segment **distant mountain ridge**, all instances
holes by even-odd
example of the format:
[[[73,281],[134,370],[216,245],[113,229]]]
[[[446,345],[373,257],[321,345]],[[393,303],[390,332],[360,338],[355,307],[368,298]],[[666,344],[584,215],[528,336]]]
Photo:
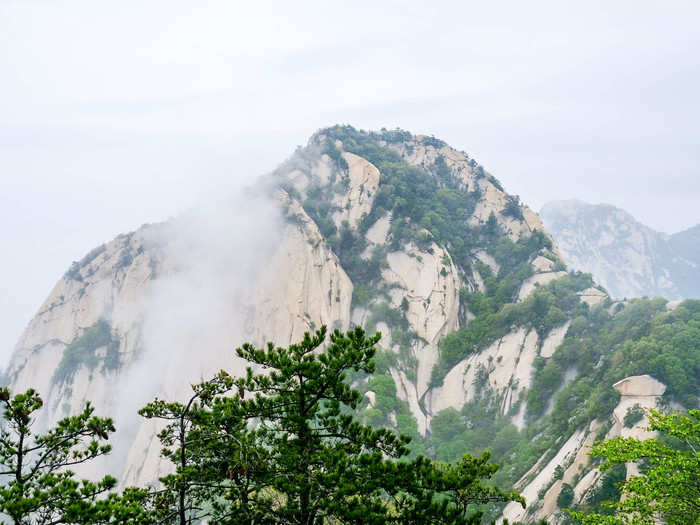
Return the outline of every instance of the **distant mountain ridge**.
[[[590,204],[576,200],[553,201],[544,205],[540,213],[541,218],[548,232],[553,237],[569,267],[589,273],[616,298],[648,296],[661,296],[671,300],[685,298],[700,298],[700,224],[678,233],[670,235],[656,231],[641,223],[627,212],[608,204]]]

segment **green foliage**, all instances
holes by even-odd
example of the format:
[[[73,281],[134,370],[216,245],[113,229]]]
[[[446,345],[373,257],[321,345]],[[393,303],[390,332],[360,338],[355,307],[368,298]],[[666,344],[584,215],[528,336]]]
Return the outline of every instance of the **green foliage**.
[[[371,374],[376,369],[373,359],[379,335],[368,339],[359,327],[347,333],[333,332],[325,349],[326,330],[324,326],[313,335],[307,333],[301,342],[282,349],[271,344],[261,350],[247,343],[237,350],[239,356],[267,373],[258,374],[248,367],[245,378],[233,379],[223,372],[211,381],[198,385],[188,405],[155,401],[142,411],[143,415],[167,420],[169,424],[159,437],[164,446],[163,455],[175,463],[175,473],[164,479],[165,491],[159,501],[171,510],[165,523],[188,524],[205,517],[220,524],[257,523],[372,523],[477,523],[480,515],[473,505],[522,499],[515,493],[506,493],[481,483],[497,472],[487,453],[477,458],[466,455],[458,464],[437,464],[421,455],[407,461],[409,438],[385,429],[363,425],[354,416],[363,396],[346,382],[348,372]],[[375,391],[377,411],[392,410],[396,387],[390,377],[374,375],[367,386]]]
[[[449,409],[438,412],[431,422],[430,433],[425,443],[426,452],[429,456],[442,461],[453,461],[468,451],[475,454],[480,454],[489,451],[494,461],[503,467],[494,475],[493,482],[499,486],[512,486],[534,463],[546,450],[547,444],[532,438],[542,430],[532,428],[532,434],[527,431],[520,431],[511,423],[510,416],[501,414],[501,398],[490,394],[465,404],[461,410]]]
[[[410,410],[407,402],[398,398],[395,382],[388,372],[389,366],[394,366],[400,357],[391,351],[379,350],[376,355],[375,360],[377,364],[376,373],[370,376],[367,382],[363,387],[364,392],[374,392],[375,398],[374,406],[366,409],[361,413],[366,423],[376,428],[381,427],[395,428],[398,433],[410,437],[413,444],[410,455],[415,455],[424,451],[422,436],[419,434],[416,420]],[[396,422],[392,423],[392,415]]]
[[[574,496],[574,490],[572,486],[564,482],[562,485],[561,491],[557,499],[557,506],[560,508],[568,508],[571,504],[573,500]]]
[[[12,396],[8,388],[0,388],[0,401],[3,406],[3,423],[0,432],[0,476],[4,484],[0,488],[0,512],[10,518],[15,525],[50,525],[62,523],[81,524],[149,524],[148,513],[142,508],[147,491],[129,488],[121,496],[108,492],[116,486],[116,478],[107,475],[97,482],[77,479],[70,468],[93,460],[108,453],[111,448],[106,442],[115,429],[111,419],[94,416],[92,406],[88,403],[82,413],[62,419],[52,428],[41,434],[31,432],[36,419],[35,413],[43,407],[43,401],[34,389]]]
[[[219,442],[211,416],[206,418],[205,409],[214,397],[228,391],[233,385],[232,379],[223,371],[211,380],[194,386],[194,393],[185,403],[169,402],[157,398],[140,410],[139,414],[148,419],[156,419],[166,423],[158,437],[162,445],[161,455],[174,464],[177,472],[160,478],[163,487],[148,493],[154,516],[159,524],[175,523],[187,525],[209,517],[214,510],[202,503],[218,499],[219,494],[238,489],[235,477],[226,477],[227,472],[221,472],[219,463],[221,454],[228,454],[233,462],[236,457],[238,466],[252,472],[259,464],[245,456],[245,440],[251,435],[246,432],[244,423],[240,422],[234,427],[238,437],[236,442]],[[247,494],[245,489],[239,496]]]
[[[400,329],[406,331],[409,329],[409,324],[402,311],[401,310],[392,308],[387,302],[384,301],[375,303],[370,307],[370,315],[366,327],[369,333],[376,331],[376,326],[378,322],[385,322],[389,325]]]
[[[74,261],[69,268],[65,275],[66,278],[80,282],[83,282],[83,277],[80,271],[80,267],[79,263]]]
[[[392,212],[393,216],[390,232],[392,249],[397,249],[411,240],[423,248],[433,240],[448,249],[457,264],[468,267],[469,251],[474,244],[473,229],[467,226],[466,221],[473,213],[478,196],[461,188],[456,178],[450,175],[443,159],[436,164],[437,173],[433,174],[405,162],[397,152],[380,144],[381,135],[359,131],[349,126],[336,126],[323,131],[333,140],[341,140],[345,150],[364,157],[380,170],[379,189],[374,201],[373,208],[361,227],[364,231],[387,212]],[[423,228],[429,232],[428,236],[424,235]],[[424,142],[432,139],[424,138]]]
[[[529,326],[543,333],[549,329],[546,313],[554,306],[573,319],[566,338],[552,358],[536,358],[533,383],[527,394],[529,424],[520,433],[510,423],[509,417],[500,414],[500,398],[492,392],[485,392],[482,398],[467,404],[459,411],[450,410],[436,415],[432,422],[430,435],[426,442],[426,452],[437,459],[454,460],[467,448],[476,453],[491,449],[495,461],[503,465],[493,479],[501,486],[515,483],[544,452],[556,450],[558,440],[587,425],[594,419],[607,419],[618,402],[619,394],[611,385],[627,376],[649,373],[669,386],[668,394],[677,400],[683,399],[692,406],[697,402],[697,385],[700,336],[697,331],[700,312],[699,301],[686,301],[671,312],[666,311],[664,300],[644,299],[631,301],[624,309],[612,315],[603,307],[589,308],[578,301],[576,291],[590,286],[590,276],[571,275],[539,288],[525,301],[516,305],[507,305],[499,317],[488,313],[493,310],[486,296],[469,296],[470,304],[479,304],[472,299],[481,299],[483,306],[473,308],[480,313],[468,328],[475,332],[462,332],[462,336],[473,337],[472,343],[477,350],[489,340],[508,331],[511,325],[503,320],[507,313],[515,326]],[[602,500],[619,498],[620,471],[611,468],[603,478],[600,489],[583,508],[600,513]],[[656,363],[674,362],[679,359],[684,376],[672,376]],[[576,369],[579,375],[560,391],[565,371]],[[552,415],[542,416],[548,401],[553,398]],[[445,348],[455,334],[442,340],[441,353]],[[678,389],[676,385],[691,385],[685,390]],[[457,353],[464,347],[456,346]]]
[[[639,404],[635,404],[634,406],[629,408],[626,414],[625,414],[623,422],[625,427],[629,428],[633,428],[637,423],[643,419],[644,414],[644,410]]]
[[[466,306],[477,316],[469,325],[444,337],[439,344],[440,358],[432,373],[432,385],[439,385],[452,367],[469,355],[478,352],[509,332],[515,327],[535,328],[541,339],[553,328],[564,323],[568,316],[579,311],[585,311],[576,293],[592,284],[590,274],[570,274],[554,281],[545,286],[537,287],[524,301],[514,304],[499,295],[504,281],[495,280],[490,272],[481,267],[486,275],[487,290],[485,295],[479,292],[461,294]],[[543,388],[533,389],[540,392]]]
[[[506,198],[506,204],[503,211],[503,215],[512,217],[519,220],[525,220],[523,215],[519,197],[517,196],[508,195]]]
[[[335,145],[332,141],[324,141],[322,144],[322,153],[327,154],[334,163],[336,167],[342,170],[348,170],[348,165],[346,160],[342,157],[341,152]]]
[[[528,410],[532,417],[541,413],[549,397],[560,384],[563,370],[575,369],[578,375],[556,395],[553,408],[551,433],[565,435],[597,418],[603,419],[611,414],[619,399],[619,393],[611,386],[623,378],[634,375],[649,374],[667,385],[666,395],[685,406],[698,406],[698,378],[700,374],[700,301],[687,300],[672,311],[667,312],[664,299],[635,299],[619,312],[611,315],[603,308],[584,309],[575,317],[564,342],[546,365],[541,362],[536,371],[532,387],[528,395]]]
[[[65,348],[60,362],[52,378],[53,384],[61,384],[72,381],[73,377],[80,367],[85,366],[92,372],[102,362],[104,372],[116,369],[120,366],[119,353],[119,339],[113,336],[109,323],[102,319],[91,326],[84,329],[81,335]],[[104,347],[105,354],[101,358],[96,351]]]
[[[435,524],[434,525],[451,524],[476,525],[482,521],[483,510],[474,510],[475,506],[501,503],[507,501],[516,501],[525,506],[524,499],[514,492],[505,493],[496,488],[483,484],[482,480],[489,480],[499,467],[490,462],[490,454],[487,452],[479,457],[467,455],[454,464],[435,463],[422,456],[409,463],[395,463],[395,479],[399,493],[394,498],[394,503],[387,513],[389,517],[380,519],[376,523],[397,523],[409,525]]]
[[[613,510],[609,504],[620,500],[621,494],[621,486],[626,478],[626,466],[621,464],[612,466],[604,471],[601,479],[596,485],[586,501],[581,504],[574,506],[571,510],[588,514],[600,514],[609,515],[613,514]]]
[[[615,511],[615,515],[572,513],[576,518],[581,519],[584,525],[603,524],[617,525],[628,524],[653,524],[661,522],[671,525],[687,525],[700,523],[700,442],[700,410],[691,409],[685,414],[677,413],[666,415],[653,411],[649,414],[650,429],[661,433],[662,438],[642,440],[631,438],[616,438],[596,445],[590,453],[603,459],[602,470],[632,462],[642,462],[640,474],[622,482],[622,500],[609,502],[608,507]]]
[[[463,294],[465,309],[480,303],[483,310],[494,314],[503,306],[513,301],[522,282],[532,274],[530,260],[543,249],[551,249],[551,241],[545,234],[536,231],[514,243],[502,230],[493,214],[483,228],[467,224],[481,195],[478,191],[469,192],[463,181],[453,173],[442,156],[438,155],[433,165],[422,168],[410,165],[394,150],[386,145],[411,139],[411,135],[400,130],[366,133],[345,125],[324,129],[319,138],[321,149],[333,158],[336,140],[342,141],[344,150],[361,156],[374,164],[380,171],[379,187],[370,212],[357,225],[343,224],[339,232],[332,220],[334,187],[330,186],[307,189],[308,197],[302,205],[317,224],[354,284],[352,307],[364,306],[386,294],[386,285],[381,278],[381,270],[387,267],[386,248],[375,248],[368,260],[364,254],[367,245],[364,234],[375,221],[390,212],[392,218],[389,234],[389,250],[399,250],[411,242],[423,250],[430,250],[433,242],[445,248],[450,255],[443,263],[447,266],[453,262],[463,273],[470,273],[474,250],[485,248],[501,266],[498,275],[487,276],[487,291],[483,298],[476,294],[469,297]],[[393,340],[408,347],[415,336],[405,331],[407,303],[401,305],[402,320],[395,317],[390,310],[384,309],[386,317],[382,318],[373,312],[370,325],[383,320],[391,327]],[[449,366],[472,350],[461,344],[458,350],[448,340],[441,364],[434,374],[434,380],[439,382]],[[545,323],[553,324],[563,322],[563,312],[553,309]],[[446,144],[432,138],[415,138],[439,149]],[[514,202],[515,215],[522,214],[517,198]],[[472,162],[472,168],[483,175],[483,168]],[[404,370],[411,375],[416,373],[409,367]],[[448,275],[444,267],[441,274]]]
[[[128,268],[132,264],[133,260],[133,256],[129,247],[127,246],[121,250],[119,258],[115,266],[115,270],[124,269]]]
[[[88,265],[101,254],[106,250],[106,246],[103,244],[92,250],[87,254],[78,262],[73,262],[65,275],[66,278],[81,282],[84,280],[80,270]]]

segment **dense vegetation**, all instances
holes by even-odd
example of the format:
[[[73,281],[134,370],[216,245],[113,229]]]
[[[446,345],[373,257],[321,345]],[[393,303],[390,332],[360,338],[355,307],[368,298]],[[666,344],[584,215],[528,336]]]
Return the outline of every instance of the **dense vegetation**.
[[[650,374],[668,386],[665,398],[688,407],[697,406],[700,387],[700,301],[687,300],[670,312],[664,299],[634,299],[626,305],[605,305],[589,308],[575,300],[575,289],[585,285],[589,277],[569,275],[535,291],[529,299],[511,307],[521,314],[515,325],[528,325],[529,319],[542,323],[549,307],[559,308],[573,319],[566,338],[551,359],[536,358],[533,382],[527,396],[528,424],[521,432],[511,423],[510,416],[501,414],[499,397],[487,391],[460,410],[448,409],[437,414],[432,421],[430,434],[423,445],[427,454],[442,460],[453,460],[467,447],[474,453],[490,449],[493,459],[502,466],[493,479],[501,486],[509,486],[517,480],[544,454],[551,458],[562,439],[596,419],[607,421],[619,400],[619,394],[611,385],[630,375]],[[619,499],[620,491],[617,485],[624,477],[624,468],[610,468],[589,500],[579,508],[588,512],[606,513],[602,502]],[[540,294],[549,299],[536,316],[531,308]],[[627,416],[630,425],[638,422],[638,412],[633,409]],[[574,372],[575,377],[565,385],[564,380],[567,370]],[[600,438],[610,427],[603,426]],[[490,337],[486,330],[480,337]]]
[[[251,372],[237,380],[224,373],[195,387],[192,397],[184,403],[156,400],[141,411],[145,417],[164,420],[168,425],[160,435],[165,457],[174,463],[174,473],[161,479],[161,488],[147,492],[110,493],[100,523],[153,523],[133,509],[146,507],[162,523],[189,523],[208,516],[215,523],[415,523],[464,523],[479,516],[473,503],[485,503],[488,518],[497,515],[494,503],[518,498],[494,487],[510,487],[543,455],[546,462],[570,434],[594,421],[609,418],[620,397],[611,385],[627,376],[648,373],[669,386],[664,400],[697,407],[700,376],[700,301],[687,301],[671,312],[662,299],[636,299],[624,304],[608,301],[592,309],[580,301],[578,292],[594,285],[591,275],[572,273],[537,288],[524,300],[517,302],[519,288],[533,273],[531,262],[538,254],[550,258],[556,270],[564,269],[545,233],[536,231],[513,242],[500,227],[493,212],[484,225],[468,223],[481,196],[478,184],[470,189],[439,153],[432,164],[415,167],[401,158],[400,148],[412,149],[415,139],[439,149],[446,145],[435,138],[417,138],[401,130],[366,133],[344,125],[322,131],[316,144],[334,165],[328,186],[312,182],[303,197],[288,184],[286,190],[300,200],[354,283],[353,306],[365,309],[368,333],[385,322],[399,351],[374,350],[375,339],[364,337],[364,332],[334,333],[327,353],[316,353],[326,338],[323,330],[290,347],[260,349],[244,344],[238,355],[272,372],[268,377]],[[551,358],[535,358],[533,384],[506,415],[502,413],[502,398],[488,388],[488,371],[478,374],[475,397],[459,410],[447,409],[433,416],[427,436],[421,436],[407,402],[400,400],[391,372],[399,369],[415,383],[417,362],[414,352],[418,340],[406,317],[408,302],[392,307],[389,287],[381,277],[389,253],[411,244],[432,254],[434,242],[449,252],[442,265],[454,263],[465,283],[476,277],[484,283],[482,292],[470,287],[459,291],[462,328],[440,340],[438,361],[432,372],[431,387],[440,386],[449,370],[466,357],[479,353],[499,338],[520,327],[536,331],[541,342],[552,329],[572,320],[565,340]],[[108,323],[100,319],[66,347],[52,382],[69,383],[81,366],[106,371],[119,367],[118,340]],[[366,158],[380,169],[379,187],[371,210],[355,224],[333,222],[337,196],[347,191],[347,163],[334,141],[342,140],[344,150]],[[619,499],[625,468],[612,464],[585,504],[575,505],[573,485],[564,484],[558,506],[601,515],[600,523],[613,523],[603,502]],[[388,244],[368,251],[365,233],[378,219],[391,216]],[[66,276],[81,282],[84,268],[104,251],[103,245],[72,266]],[[508,197],[502,215],[522,219],[522,207],[517,197]],[[96,509],[90,490],[82,493],[71,480],[66,486],[81,496],[83,509]],[[477,178],[501,185],[472,160],[468,165]],[[520,431],[512,422],[515,411],[526,406],[526,426]],[[625,416],[625,426],[638,424],[642,412],[636,408]],[[300,161],[315,162],[317,153],[308,148],[297,153]],[[95,488],[96,494],[105,494],[114,484],[106,478]],[[483,250],[496,264],[487,265],[476,255]],[[130,252],[123,252],[120,265],[132,262]],[[7,417],[22,418],[21,412],[5,412]],[[122,508],[119,520],[109,508]],[[23,404],[39,396],[29,392]]]
[[[368,328],[381,321],[386,323],[392,332],[392,341],[399,344],[401,358],[398,362],[411,379],[415,377],[415,360],[409,356],[417,335],[409,330],[404,308],[389,307],[387,285],[382,281],[381,271],[388,266],[386,256],[389,251],[398,250],[412,243],[422,250],[432,253],[432,242],[445,248],[449,254],[443,264],[454,263],[462,274],[470,277],[475,270],[486,281],[486,294],[470,294],[465,289],[462,294],[462,313],[495,314],[507,304],[513,302],[523,281],[532,275],[531,261],[535,255],[552,247],[550,239],[540,231],[523,237],[517,242],[511,241],[499,225],[493,213],[484,225],[476,225],[468,223],[481,196],[479,185],[469,186],[458,173],[454,173],[440,153],[432,164],[421,167],[411,165],[391,146],[399,144],[411,149],[414,138],[409,132],[398,130],[377,133],[360,131],[350,126],[337,126],[323,130],[317,137],[321,151],[330,157],[335,167],[328,185],[313,184],[306,191],[303,207],[317,225],[354,284],[353,305],[371,308]],[[341,140],[343,150],[363,157],[376,166],[380,173],[379,187],[370,212],[355,225],[344,223],[338,229],[331,216],[338,210],[333,198],[347,189],[344,173],[348,166],[335,144]],[[391,218],[388,245],[376,247],[367,255],[365,233],[378,220],[388,214]],[[434,383],[438,383],[449,367],[474,348],[466,344],[457,349],[453,339],[445,344],[445,350],[434,376]],[[495,276],[487,266],[477,261],[474,269],[475,253],[481,250],[490,253],[500,268]],[[509,201],[504,214],[523,218],[518,198]],[[478,179],[487,177],[482,167],[470,159],[469,166]],[[437,139],[423,137],[422,144],[440,149],[446,145]],[[298,156],[303,159],[309,152],[298,152]],[[287,185],[287,190],[294,195],[295,191]],[[489,176],[491,183],[497,184],[496,180]]]
[[[60,420],[54,427],[43,433],[36,432],[37,412],[43,408],[44,402],[34,389],[13,396],[4,386],[0,391],[0,403],[3,409],[0,438],[0,513],[17,525],[100,524],[133,524],[148,523],[148,513],[145,508],[147,490],[128,488],[121,494],[111,493],[118,481],[108,474],[97,481],[78,479],[71,469],[109,453],[112,447],[106,442],[115,429],[112,419],[95,416],[89,402],[81,413]]]
[[[119,339],[113,335],[110,324],[105,319],[101,319],[94,324],[84,329],[82,333],[64,349],[62,358],[52,378],[52,382],[56,384],[63,384],[71,381],[78,370],[83,366],[92,372],[102,363],[104,372],[119,368]]]
[[[477,457],[466,454],[456,463],[435,462],[422,455],[407,456],[410,438],[388,429],[363,425],[355,415],[363,395],[346,382],[348,371],[374,373],[375,346],[380,336],[368,338],[359,326],[345,334],[335,330],[327,347],[325,326],[312,335],[306,332],[303,340],[284,349],[270,344],[263,350],[247,343],[237,350],[238,356],[270,373],[256,374],[249,366],[244,377],[234,378],[224,371],[193,387],[193,395],[185,404],[155,399],[139,412],[145,417],[166,423],[158,436],[162,444],[162,456],[173,463],[173,472],[160,479],[161,486],[144,489],[126,488],[122,493],[112,492],[117,481],[108,475],[98,482],[76,480],[70,466],[92,460],[111,451],[106,442],[115,428],[111,419],[95,417],[89,403],[81,415],[65,418],[43,435],[33,435],[34,414],[44,406],[42,400],[34,390],[13,397],[7,388],[0,389],[0,400],[4,405],[4,423],[0,438],[0,475],[8,476],[0,490],[0,508],[18,525],[80,524],[189,525],[203,521],[214,524],[416,524],[475,524],[481,521],[480,505],[496,502],[523,501],[517,493],[504,491],[485,483],[498,469],[487,452]]]
[[[623,498],[614,498],[607,502],[604,513],[572,512],[585,525],[625,525],[629,524],[652,525],[665,522],[670,525],[690,525],[700,523],[700,410],[691,409],[685,414],[676,413],[665,415],[652,410],[649,419],[649,428],[660,433],[660,437],[656,439],[640,440],[632,438],[618,438],[597,444],[591,451],[592,455],[603,459],[602,470],[623,469],[626,463],[641,462],[641,473],[621,482]]]
[[[355,412],[363,396],[345,381],[347,371],[375,372],[373,358],[378,337],[367,338],[360,327],[343,334],[337,331],[330,335],[330,344],[319,354],[327,336],[324,328],[285,349],[269,345],[262,350],[247,343],[237,350],[239,357],[270,372],[258,375],[249,367],[245,377],[234,379],[224,373],[196,387],[194,395],[187,405],[154,401],[142,411],[143,416],[173,421],[161,434],[165,455],[175,463],[176,473],[163,479],[164,489],[156,494],[161,506],[160,516],[180,525],[209,516],[214,523],[303,523],[307,524],[348,523],[477,523],[481,514],[472,506],[493,501],[520,500],[519,495],[481,484],[496,471],[487,453],[478,458],[466,455],[454,464],[438,464],[420,455],[407,460],[409,439],[385,428],[374,428],[359,423]]]
[[[432,385],[438,386],[452,367],[469,355],[484,349],[494,341],[510,332],[515,327],[523,327],[536,330],[541,339],[547,335],[551,329],[563,324],[568,318],[578,312],[585,312],[587,306],[580,302],[577,292],[594,284],[589,274],[571,274],[555,280],[547,285],[538,287],[521,303],[513,303],[507,299],[509,291],[513,289],[513,283],[508,279],[495,279],[484,264],[481,270],[486,276],[486,293],[477,292],[471,293],[463,292],[464,303],[476,317],[465,327],[444,337],[440,343],[440,358],[432,372]]]
[[[649,374],[667,385],[666,397],[688,407],[697,406],[700,387],[700,301],[688,300],[670,312],[666,310],[666,301],[662,299],[635,299],[614,315],[604,308],[596,308],[582,312],[574,317],[564,343],[550,360],[538,362],[534,382],[528,397],[529,412],[534,416],[541,413],[546,406],[546,401],[562,384],[565,370],[576,370],[577,377],[562,389],[555,398],[552,414],[553,431],[564,434],[594,419],[609,415],[619,400],[619,395],[612,385],[627,376]]]
[[[363,420],[376,426],[392,426],[414,437],[414,448],[440,460],[454,460],[466,451],[492,450],[493,458],[504,466],[494,477],[502,485],[512,484],[543,454],[554,454],[558,441],[595,419],[609,416],[619,397],[612,384],[629,375],[648,373],[670,386],[667,396],[689,407],[698,401],[697,330],[693,304],[688,303],[681,309],[667,314],[664,301],[647,300],[633,301],[624,307],[608,303],[592,309],[580,301],[577,293],[594,285],[590,275],[572,274],[540,287],[522,302],[516,302],[521,284],[534,273],[530,263],[537,254],[551,258],[556,271],[565,267],[551,252],[551,241],[540,231],[514,242],[503,233],[494,215],[482,226],[468,223],[480,196],[479,185],[470,187],[451,169],[439,151],[433,162],[412,167],[398,152],[408,153],[420,141],[440,149],[445,143],[415,137],[401,130],[366,133],[345,125],[320,131],[318,143],[336,167],[330,186],[309,188],[303,206],[318,225],[355,284],[354,305],[368,308],[370,330],[380,321],[387,323],[400,352],[381,352],[377,357],[379,374],[365,379],[354,378],[364,391],[372,392],[374,402],[364,401]],[[405,402],[397,399],[396,385],[388,373],[391,366],[403,370],[410,380],[415,380],[415,360],[411,350],[415,338],[401,308],[392,308],[381,276],[387,253],[412,243],[423,251],[430,250],[433,242],[443,247],[466,280],[477,273],[485,285],[483,291],[461,290],[463,328],[443,338],[439,346],[439,360],[432,373],[431,386],[439,386],[449,370],[463,358],[478,352],[517,327],[535,330],[541,342],[553,328],[573,320],[566,340],[552,358],[536,358],[534,383],[524,399],[516,401],[516,408],[526,403],[529,424],[521,432],[510,422],[512,414],[500,414],[501,399],[488,389],[460,410],[448,410],[434,416],[427,439],[418,435],[415,422]],[[342,141],[342,149],[366,158],[380,170],[380,183],[372,210],[355,225],[344,223],[338,229],[332,220],[334,195],[344,191],[346,164],[334,141]],[[380,217],[391,216],[388,244],[367,254],[364,234]],[[601,500],[619,493],[615,485],[620,472],[610,471],[588,505],[599,510]],[[502,215],[522,219],[522,207],[517,197],[509,197]],[[496,261],[496,271],[475,256],[482,249]],[[468,162],[473,173],[500,186],[473,161]],[[566,502],[572,488],[566,486],[561,499]],[[627,416],[631,425],[637,414]],[[466,324],[467,312],[474,317]]]

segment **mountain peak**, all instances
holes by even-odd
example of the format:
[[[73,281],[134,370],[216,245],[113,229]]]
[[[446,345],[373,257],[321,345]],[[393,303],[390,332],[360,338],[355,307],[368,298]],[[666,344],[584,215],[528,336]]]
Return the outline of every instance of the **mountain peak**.
[[[574,269],[592,273],[597,280],[616,297],[662,296],[671,299],[700,297],[700,289],[696,278],[700,261],[700,225],[673,235],[658,232],[643,224],[626,211],[609,204],[591,204],[576,200],[550,202],[543,206],[540,216],[568,264]]]

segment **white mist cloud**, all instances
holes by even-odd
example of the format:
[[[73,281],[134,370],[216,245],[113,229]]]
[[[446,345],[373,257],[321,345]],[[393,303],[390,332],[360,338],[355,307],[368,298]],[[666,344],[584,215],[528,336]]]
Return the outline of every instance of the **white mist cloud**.
[[[281,207],[264,188],[255,191],[237,190],[181,215],[162,226],[147,229],[147,252],[159,254],[155,280],[147,284],[148,292],[144,301],[137,306],[141,320],[136,356],[125,366],[113,391],[121,393],[115,400],[113,412],[118,431],[114,439],[114,452],[107,460],[107,469],[117,474],[121,473],[134,437],[144,420],[136,412],[154,398],[184,402],[191,393],[190,386],[212,377],[220,368],[240,374],[245,370],[234,352],[250,335],[246,328],[248,306],[255,301],[257,284],[266,270],[266,262],[278,248],[284,223],[280,211]],[[135,446],[141,454],[144,441],[137,441]],[[159,446],[150,455],[158,454]]]

